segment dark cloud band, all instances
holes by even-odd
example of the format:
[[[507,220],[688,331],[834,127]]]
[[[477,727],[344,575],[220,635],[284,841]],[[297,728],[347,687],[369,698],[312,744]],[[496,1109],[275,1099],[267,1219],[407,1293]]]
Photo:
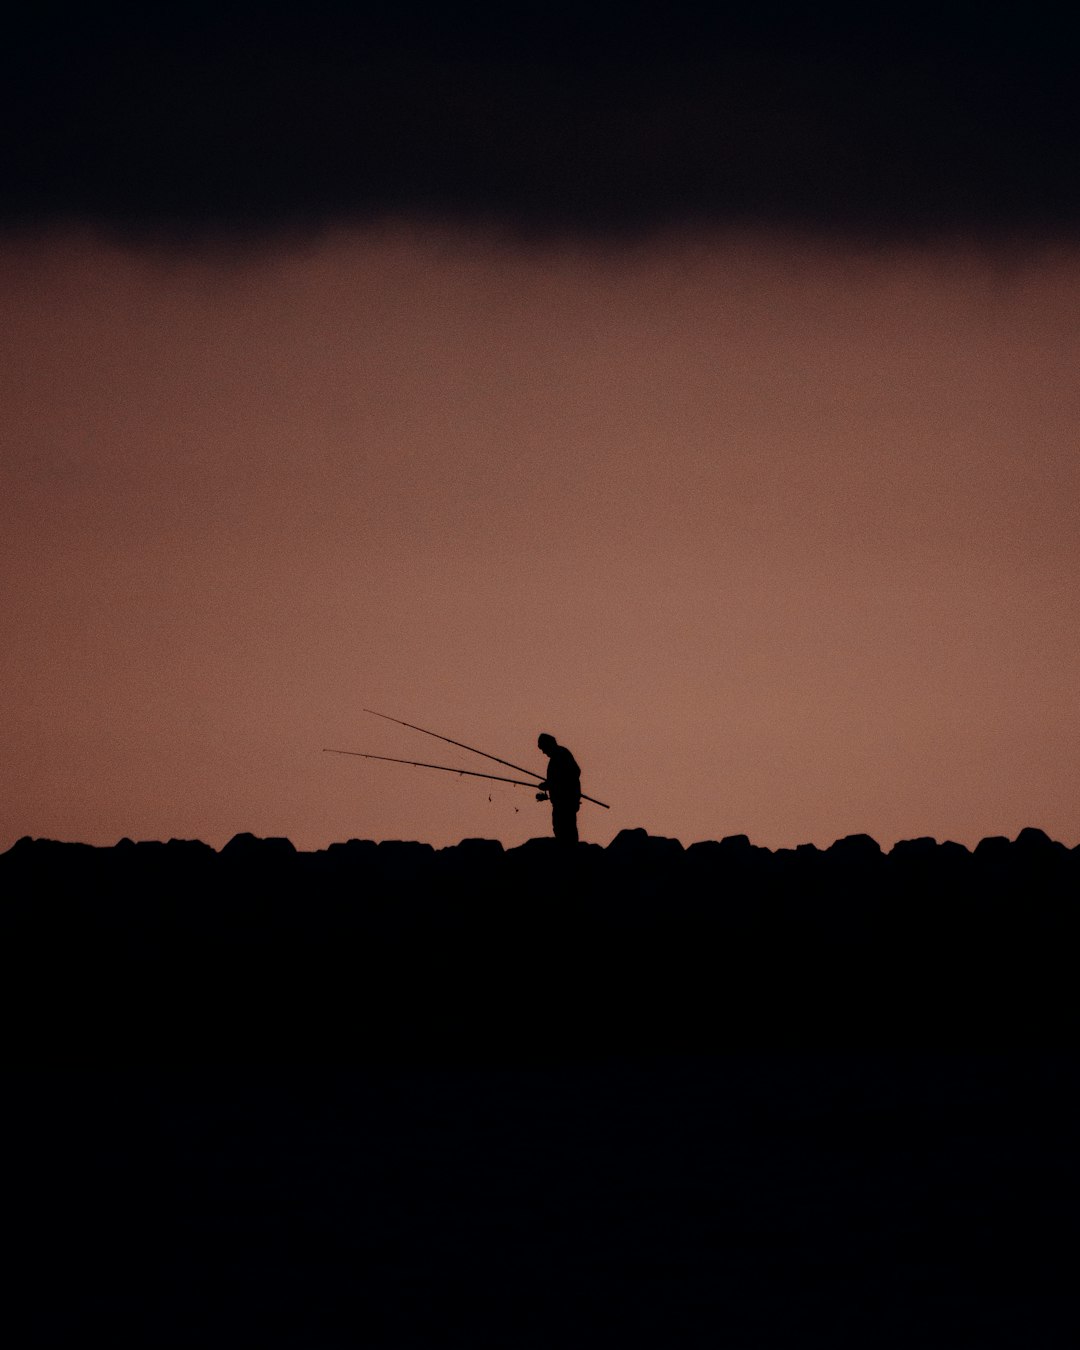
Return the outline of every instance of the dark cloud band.
[[[760,223],[884,231],[1041,228],[1074,232],[1080,225],[1080,185],[1073,158],[1080,120],[1068,65],[1044,32],[1011,35],[986,23],[962,44],[948,25],[875,29],[731,19],[694,30],[671,19],[605,28],[597,17],[572,27],[556,6],[545,26],[534,15],[509,26],[477,16],[450,26],[427,6],[413,7],[424,22],[360,20],[325,4],[303,19],[280,8],[273,22],[239,11],[228,22],[118,24],[27,37],[7,54],[3,218],[9,224],[74,217],[137,229],[300,226],[383,216],[501,221],[524,229],[614,232],[685,223]]]

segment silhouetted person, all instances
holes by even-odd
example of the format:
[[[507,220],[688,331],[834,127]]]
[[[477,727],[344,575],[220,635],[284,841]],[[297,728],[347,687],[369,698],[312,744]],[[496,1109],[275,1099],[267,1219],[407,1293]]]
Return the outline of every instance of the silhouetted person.
[[[539,785],[551,801],[553,832],[557,841],[574,844],[578,843],[577,815],[581,802],[580,769],[569,749],[559,745],[553,736],[543,732],[538,739],[538,747],[549,759],[547,778]]]

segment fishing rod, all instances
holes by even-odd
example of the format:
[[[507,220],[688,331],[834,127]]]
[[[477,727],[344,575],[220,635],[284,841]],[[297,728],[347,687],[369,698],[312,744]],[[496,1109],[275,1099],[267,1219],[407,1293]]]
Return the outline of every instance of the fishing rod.
[[[544,776],[528,769],[429,730],[369,709],[362,709],[368,713],[433,737],[460,748],[465,749],[480,756],[527,774],[542,781]]]
[[[404,764],[417,767],[422,767],[498,781],[535,788],[537,784],[495,775],[460,769],[450,766],[435,765],[423,762],[413,761],[341,749],[324,748],[323,753],[335,753]]]
[[[527,774],[541,782],[544,781],[544,776],[533,771],[432,731],[376,711],[366,708],[362,710],[370,714],[425,734],[503,765]],[[582,793],[582,799],[607,809],[611,809],[609,805]],[[386,757],[369,756],[375,758],[388,758]],[[430,767],[446,767],[444,766],[426,766]],[[409,763],[409,761],[397,761]]]

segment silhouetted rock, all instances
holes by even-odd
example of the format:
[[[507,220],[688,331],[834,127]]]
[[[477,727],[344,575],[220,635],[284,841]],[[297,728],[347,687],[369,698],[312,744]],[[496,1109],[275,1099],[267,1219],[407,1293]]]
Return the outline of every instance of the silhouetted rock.
[[[372,840],[354,838],[344,842],[331,843],[325,851],[326,855],[335,865],[351,866],[361,869],[374,868],[378,855],[378,844]]]
[[[938,851],[937,841],[933,837],[922,836],[898,841],[889,852],[888,857],[893,861],[903,863],[913,862],[924,863],[932,862]]]
[[[382,877],[387,881],[397,885],[418,883],[431,872],[435,858],[435,850],[431,844],[409,841],[391,840],[378,842],[376,857]]]
[[[649,837],[648,832],[642,827],[621,829],[608,845],[608,850],[617,852],[631,848],[644,846]]]
[[[186,875],[194,868],[203,868],[211,865],[218,855],[209,845],[199,840],[183,840],[172,838],[168,841],[152,840],[133,841],[125,837],[116,844],[110,855],[110,866],[122,865],[140,869],[144,871],[160,868],[164,874]]]
[[[811,843],[802,843],[793,848],[777,849],[772,853],[770,873],[781,887],[795,881],[812,884],[816,884],[821,870],[826,864],[828,855]],[[763,860],[758,866],[765,865]],[[770,858],[766,850],[765,857]]]
[[[761,866],[772,857],[770,849],[753,846],[745,834],[726,836],[721,841],[711,840],[696,841],[685,850],[685,858],[688,866],[700,873],[709,872],[717,874],[740,874],[743,869],[750,866]]]
[[[136,855],[147,861],[164,860],[168,847],[164,841],[156,840],[140,840],[135,843],[134,848]]]
[[[1024,827],[1016,838],[1014,847],[1021,855],[1046,859],[1063,857],[1069,852],[1064,845],[1051,839],[1043,830],[1032,827]]]
[[[952,841],[937,842],[929,836],[897,841],[887,857],[887,870],[892,881],[895,895],[910,909],[915,906],[930,904],[940,905],[942,901],[957,901],[958,888],[965,884],[966,870],[971,864],[972,856],[966,848]]]
[[[966,864],[972,857],[971,852],[963,845],[951,840],[945,840],[938,846],[938,856],[942,861],[958,865]]]
[[[484,866],[490,865],[502,857],[504,850],[501,841],[484,838],[466,838],[455,844],[440,850],[440,858],[453,858],[455,863],[463,865],[477,864]]]
[[[183,852],[193,854],[208,855],[215,852],[210,846],[200,839],[183,839],[171,836],[167,843],[168,848],[173,852]]]
[[[298,853],[290,839],[283,837],[270,837],[260,838],[247,831],[233,836],[221,850],[221,856],[233,862],[249,862],[263,864],[292,860]]]
[[[684,851],[680,840],[667,837],[650,835],[643,827],[620,830],[606,849],[607,853],[619,861],[646,864],[652,866],[670,862],[681,858]]]
[[[564,851],[560,843],[551,836],[539,836],[528,839],[521,844],[505,851],[507,858],[519,863],[523,860],[533,861],[542,860],[548,860],[562,855]]]
[[[685,850],[685,855],[688,862],[707,866],[712,861],[718,861],[722,855],[721,846],[718,841],[710,840],[692,842]]]
[[[730,836],[721,841],[709,840],[696,841],[685,850],[675,882],[676,869],[660,869],[656,874],[658,884],[653,894],[682,892],[708,907],[716,922],[725,925],[725,944],[730,940],[729,925],[756,922],[755,912],[768,902],[778,869],[782,866],[768,849],[753,847],[745,836]],[[670,886],[664,884],[665,871],[670,871],[674,885]]]
[[[883,856],[880,846],[876,840],[864,833],[846,836],[837,840],[826,851],[831,861],[839,862],[846,865],[871,865],[881,860]]]
[[[979,841],[974,851],[975,858],[982,862],[1007,862],[1010,855],[1011,847],[1010,840],[1004,836],[988,836]]]
[[[26,857],[33,856],[38,859],[53,858],[87,858],[105,851],[93,845],[80,842],[61,841],[48,838],[35,838],[28,836],[22,836],[3,857]]]
[[[445,885],[452,885],[459,896],[473,898],[489,889],[493,878],[501,874],[504,860],[504,849],[501,841],[479,838],[470,838],[438,851],[435,862]]]

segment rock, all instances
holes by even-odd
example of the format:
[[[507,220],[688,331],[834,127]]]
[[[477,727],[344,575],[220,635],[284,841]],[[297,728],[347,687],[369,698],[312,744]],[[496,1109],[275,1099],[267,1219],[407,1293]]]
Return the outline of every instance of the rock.
[[[1024,858],[1048,858],[1065,855],[1068,851],[1066,846],[1050,838],[1043,830],[1032,827],[1025,827],[1020,831],[1013,846]]]
[[[290,839],[283,837],[270,837],[260,838],[247,831],[234,835],[221,851],[221,856],[236,862],[269,863],[281,861],[295,857],[297,851]]]
[[[679,860],[685,852],[680,840],[663,836],[651,836],[642,828],[622,829],[608,845],[606,852],[618,860],[657,864]]]
[[[999,835],[986,837],[979,841],[974,851],[974,856],[981,861],[988,862],[1003,862],[1008,860],[1011,850],[1011,844],[1007,837]]]
[[[832,860],[846,864],[864,865],[876,862],[884,856],[878,842],[864,832],[843,837],[835,841],[826,852]]]

